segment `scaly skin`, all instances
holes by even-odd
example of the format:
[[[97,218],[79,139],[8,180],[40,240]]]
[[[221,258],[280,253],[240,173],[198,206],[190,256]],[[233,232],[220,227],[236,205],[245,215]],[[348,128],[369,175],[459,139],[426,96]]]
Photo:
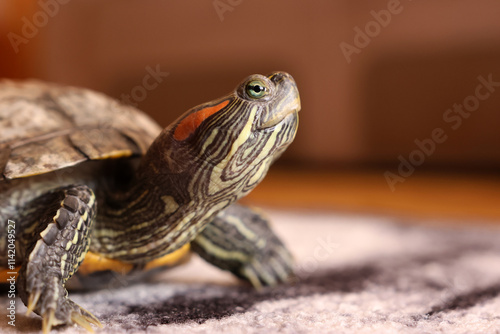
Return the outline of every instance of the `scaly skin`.
[[[42,316],[44,333],[49,331],[53,325],[77,323],[90,330],[90,323],[99,324],[97,319],[66,297],[65,283],[77,270],[87,251],[109,259],[140,266],[171,253],[194,240],[193,247],[205,260],[250,282],[257,287],[285,281],[293,273],[291,256],[260,214],[241,206],[230,206],[253,189],[264,177],[269,167],[283,152],[293,140],[297,130],[300,101],[296,85],[291,76],[280,71],[267,76],[253,75],[243,81],[231,94],[191,109],[160,133],[141,160],[138,168],[120,161],[107,165],[103,163],[86,175],[79,166],[74,167],[79,171],[63,182],[55,182],[48,193],[46,187],[50,178],[38,177],[45,182],[34,182],[38,197],[25,201],[21,195],[15,201],[4,196],[0,200],[0,218],[16,216],[22,229],[17,231],[22,265],[19,281],[20,295],[29,309]],[[17,188],[7,187],[4,193],[14,194],[23,188],[22,181]],[[0,249],[5,245],[0,236]],[[61,210],[70,210],[69,214],[63,214]],[[69,197],[72,203],[64,203]]]
[[[129,188],[123,192],[114,191],[104,198],[92,238],[91,251],[128,262],[142,262],[172,252],[193,239],[213,218],[216,214],[247,194],[264,178],[270,165],[294,139],[298,124],[297,110],[301,107],[296,85],[288,74],[274,73],[266,77],[258,75],[249,77],[235,91],[228,95],[190,110],[162,132],[148,150]],[[245,89],[249,82],[261,82],[268,87],[269,93],[260,99],[253,99],[247,96]],[[192,118],[221,105],[225,106],[198,124]],[[134,252],[130,251],[131,244],[135,245]]]

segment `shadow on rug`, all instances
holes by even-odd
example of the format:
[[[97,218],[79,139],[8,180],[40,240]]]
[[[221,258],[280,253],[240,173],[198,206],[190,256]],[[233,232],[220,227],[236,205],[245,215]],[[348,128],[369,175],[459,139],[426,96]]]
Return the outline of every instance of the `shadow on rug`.
[[[211,267],[195,256],[187,265],[155,276],[152,281],[133,285],[123,282],[123,287],[83,293],[70,293],[74,300],[94,313],[106,325],[102,332],[145,332],[152,333],[170,331],[181,332],[271,333],[275,332],[402,333],[440,332],[461,333],[474,332],[497,333],[500,326],[500,231],[475,228],[448,229],[394,224],[389,219],[330,215],[291,214],[275,212],[272,217],[276,223],[275,227],[296,256],[298,278],[291,284],[257,291],[235,280],[229,275]],[[41,320],[35,316],[24,316],[25,308],[17,299],[18,310],[15,329],[2,320],[0,327],[1,332],[37,332],[41,327]],[[0,317],[5,320],[8,300],[2,295]],[[58,333],[84,332],[76,327],[58,329]]]

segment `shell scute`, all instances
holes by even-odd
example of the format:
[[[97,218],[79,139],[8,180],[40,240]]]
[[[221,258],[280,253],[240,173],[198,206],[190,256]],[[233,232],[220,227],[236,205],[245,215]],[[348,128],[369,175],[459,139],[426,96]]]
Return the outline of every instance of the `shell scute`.
[[[13,179],[46,173],[72,166],[87,160],[111,159],[144,154],[151,143],[162,129],[155,122],[137,109],[119,102],[103,94],[82,88],[68,87],[31,80],[19,82],[8,80],[0,80],[0,179]]]

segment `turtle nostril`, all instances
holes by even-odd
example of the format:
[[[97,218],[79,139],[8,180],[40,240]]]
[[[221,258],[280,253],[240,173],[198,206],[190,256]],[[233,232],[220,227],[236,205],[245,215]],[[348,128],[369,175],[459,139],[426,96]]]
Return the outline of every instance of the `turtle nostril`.
[[[284,81],[289,81],[293,82],[294,80],[292,76],[286,72],[277,71],[270,74],[268,77],[273,83],[278,83]]]
[[[268,78],[270,78],[272,82],[276,83],[281,81],[283,79],[284,75],[282,72],[274,72],[269,75]]]

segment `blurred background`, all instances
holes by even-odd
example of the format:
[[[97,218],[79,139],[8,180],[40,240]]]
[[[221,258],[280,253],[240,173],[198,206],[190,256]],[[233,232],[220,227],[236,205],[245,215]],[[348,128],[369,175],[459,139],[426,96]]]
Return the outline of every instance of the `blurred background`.
[[[369,1],[340,0],[311,2],[286,0],[264,1],[225,0],[197,1],[110,0],[106,1],[32,0],[16,1],[0,0],[0,78],[34,78],[95,89],[142,109],[164,126],[191,107],[227,93],[249,74],[282,70],[294,75],[301,93],[302,107],[299,131],[296,140],[265,180],[249,197],[248,201],[256,204],[286,208],[384,214],[393,216],[435,218],[441,221],[500,222],[500,4],[497,0]],[[152,73],[157,84],[146,89],[143,80]]]

